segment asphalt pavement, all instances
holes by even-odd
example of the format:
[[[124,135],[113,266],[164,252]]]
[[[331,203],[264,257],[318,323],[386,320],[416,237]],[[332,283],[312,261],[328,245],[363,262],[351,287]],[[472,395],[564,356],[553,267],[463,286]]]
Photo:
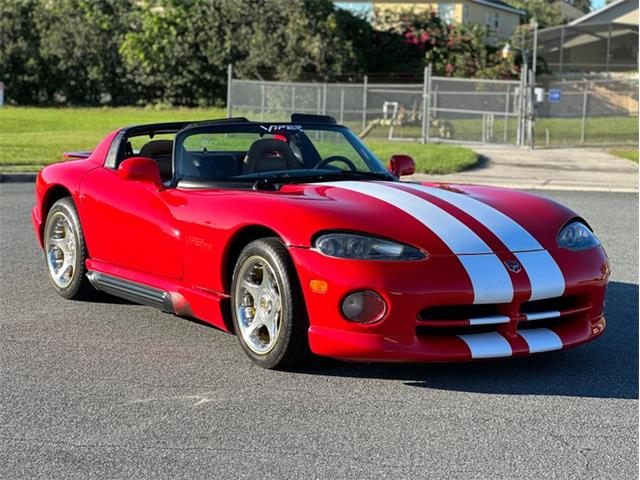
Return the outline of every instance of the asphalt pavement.
[[[579,348],[526,358],[453,365],[395,365],[351,364],[325,359],[299,372],[273,372],[254,367],[240,350],[236,338],[208,326],[106,296],[91,302],[68,301],[58,297],[48,283],[44,262],[31,230],[29,215],[33,200],[33,184],[0,184],[0,478],[296,478],[563,478],[638,478],[638,196],[633,194],[545,191],[541,193],[577,210],[591,223],[607,249],[613,269],[606,310],[608,329],[602,338]]]

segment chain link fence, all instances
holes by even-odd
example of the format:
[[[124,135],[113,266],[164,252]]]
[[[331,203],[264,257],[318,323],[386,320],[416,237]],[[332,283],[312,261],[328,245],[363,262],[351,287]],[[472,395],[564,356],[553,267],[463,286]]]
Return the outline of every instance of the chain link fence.
[[[604,79],[596,79],[553,81],[544,82],[544,87],[548,97],[550,93],[556,92],[558,100],[553,102],[546,101],[536,106],[535,137],[535,145],[547,147],[586,145],[638,145],[638,78]]]
[[[540,102],[534,107],[534,89],[527,79],[526,71],[519,80],[494,80],[464,79],[432,76],[428,67],[422,83],[387,84],[369,83],[367,77],[360,83],[287,82],[235,79],[229,69],[228,116],[246,116],[252,119],[267,121],[288,121],[293,112],[330,115],[365,138],[416,142],[491,143],[537,146],[558,146],[612,144],[638,144],[638,80],[557,82],[548,80],[538,91]],[[547,94],[552,91],[560,91],[560,102],[549,103]],[[624,123],[624,128],[611,128],[613,119]]]

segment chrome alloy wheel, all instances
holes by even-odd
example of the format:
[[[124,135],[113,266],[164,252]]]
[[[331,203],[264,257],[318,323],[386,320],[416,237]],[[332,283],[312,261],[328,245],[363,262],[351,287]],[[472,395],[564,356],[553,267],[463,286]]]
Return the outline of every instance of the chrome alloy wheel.
[[[235,290],[235,306],[240,332],[246,344],[254,353],[264,355],[272,350],[276,342],[281,329],[282,307],[282,299],[279,286],[273,269],[263,257],[255,255],[246,259],[239,270],[237,278],[238,283]]]
[[[75,273],[76,256],[77,250],[76,238],[70,219],[63,213],[59,211],[53,214],[49,222],[45,237],[45,243],[47,262],[51,277],[55,284],[61,288],[67,288],[73,280]]]

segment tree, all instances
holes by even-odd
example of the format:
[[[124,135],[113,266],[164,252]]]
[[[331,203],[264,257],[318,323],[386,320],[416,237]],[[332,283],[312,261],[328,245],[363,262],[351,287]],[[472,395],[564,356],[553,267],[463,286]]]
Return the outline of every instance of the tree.
[[[227,64],[232,63],[237,74],[244,77],[254,77],[262,70],[271,70],[277,79],[294,79],[310,72],[323,79],[352,72],[363,65],[357,57],[351,40],[343,28],[346,18],[327,0],[161,0],[153,3],[153,9],[143,3],[134,8],[133,27],[125,36],[120,49],[131,77],[138,86],[141,101],[162,101],[174,104],[191,105],[198,103],[213,103],[224,96]]]
[[[122,63],[118,49],[130,4],[129,0],[54,0],[45,2],[37,0],[0,0],[0,78],[7,86],[7,101],[22,104],[55,103],[85,104],[126,103],[126,80],[123,76]]]
[[[56,88],[56,97],[72,104],[124,103],[126,100],[124,72],[118,48],[126,26],[126,19],[131,5],[129,0],[58,0],[50,2],[41,2],[34,15],[36,29],[40,35],[39,53],[49,70],[47,78]],[[56,98],[48,98],[52,102]]]
[[[32,104],[42,100],[49,96],[49,86],[46,81],[47,64],[40,58],[38,47],[40,39],[39,33],[34,26],[34,12],[39,6],[38,0],[26,0],[19,2],[12,0],[0,0],[0,81],[6,84],[6,98],[8,103]]]
[[[559,6],[555,3],[551,3],[546,0],[505,0],[512,6],[525,11],[526,15],[524,19],[525,23],[537,22],[540,28],[542,28],[564,24],[564,20],[561,14]]]

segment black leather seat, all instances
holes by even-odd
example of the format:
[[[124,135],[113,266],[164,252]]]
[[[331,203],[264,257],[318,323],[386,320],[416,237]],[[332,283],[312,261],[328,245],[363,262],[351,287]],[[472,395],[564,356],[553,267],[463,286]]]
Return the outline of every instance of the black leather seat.
[[[172,175],[172,164],[173,140],[160,139],[162,140],[153,140],[145,144],[141,149],[139,153],[139,156],[151,158],[157,162],[160,169],[160,175],[163,180],[171,179]]]
[[[243,174],[271,171],[303,168],[302,164],[285,141],[273,139],[261,139],[254,142],[251,146],[244,160],[243,169]]]

